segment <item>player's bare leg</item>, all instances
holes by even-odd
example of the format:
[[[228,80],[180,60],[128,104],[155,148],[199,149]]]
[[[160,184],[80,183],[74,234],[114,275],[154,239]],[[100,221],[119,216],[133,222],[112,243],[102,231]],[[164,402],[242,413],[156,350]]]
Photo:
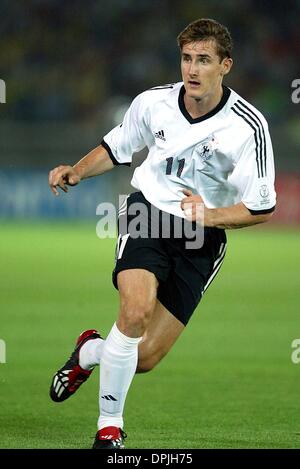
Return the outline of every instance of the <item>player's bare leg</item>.
[[[120,308],[119,317],[116,324],[122,333],[130,337],[142,337],[148,326],[154,310],[156,306],[157,298],[156,300],[157,292],[158,282],[154,274],[144,269],[132,269],[121,271],[118,275],[118,286],[120,297]]]
[[[101,356],[100,381],[100,416],[98,422],[98,430],[93,448],[97,449],[108,448],[123,448],[124,433],[123,429],[123,410],[127,393],[137,368],[138,354],[138,345],[149,324],[156,305],[156,299],[158,282],[154,274],[144,269],[130,269],[119,272],[117,279],[120,298],[120,309],[117,321],[113,326],[104,344]]]
[[[143,340],[139,343],[138,352],[138,363],[136,372],[141,373],[149,371],[155,367],[159,362],[169,351],[185,328],[186,327],[157,300],[154,310],[151,316],[151,320],[148,325],[146,330],[143,335]]]

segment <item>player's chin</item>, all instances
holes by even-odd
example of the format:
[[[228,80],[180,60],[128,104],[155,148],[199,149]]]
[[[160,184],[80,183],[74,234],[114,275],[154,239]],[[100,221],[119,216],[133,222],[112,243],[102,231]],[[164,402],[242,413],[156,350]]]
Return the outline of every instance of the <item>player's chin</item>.
[[[197,100],[201,100],[202,98],[202,94],[196,93],[189,93],[188,96],[193,99]]]
[[[199,89],[193,89],[189,87],[186,89],[186,93],[188,97],[195,99],[201,99],[203,96],[203,91]]]

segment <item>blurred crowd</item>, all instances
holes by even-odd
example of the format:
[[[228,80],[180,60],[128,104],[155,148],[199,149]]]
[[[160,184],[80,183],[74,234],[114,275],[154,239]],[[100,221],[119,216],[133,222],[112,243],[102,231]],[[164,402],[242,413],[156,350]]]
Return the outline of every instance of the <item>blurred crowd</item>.
[[[231,31],[235,45],[233,54],[235,65],[231,74],[227,79],[227,84],[262,109],[265,115],[276,123],[284,122],[288,116],[299,113],[297,106],[290,104],[290,84],[294,78],[299,78],[300,36],[299,22],[300,12],[300,1],[294,0],[227,0],[223,2],[218,0],[108,0],[1,0],[0,11],[1,40],[0,45],[0,77],[7,82],[7,97],[6,118],[21,121],[88,121],[93,119],[105,102],[116,96],[131,98],[145,89],[160,84],[180,81],[179,58],[176,36],[188,23],[199,17],[212,17],[226,25]]]

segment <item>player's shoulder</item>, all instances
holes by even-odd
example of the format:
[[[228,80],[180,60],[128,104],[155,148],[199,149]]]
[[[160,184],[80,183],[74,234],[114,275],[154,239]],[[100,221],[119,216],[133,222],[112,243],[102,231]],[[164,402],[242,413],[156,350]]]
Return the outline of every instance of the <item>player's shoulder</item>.
[[[268,128],[268,124],[266,119],[262,112],[256,107],[240,95],[235,91],[231,89],[230,99],[228,105],[229,103],[230,112],[232,112],[241,120],[246,124],[251,127],[252,126],[259,125]]]
[[[157,103],[161,101],[169,101],[175,98],[178,98],[179,91],[183,83],[179,82],[178,83],[174,83],[159,85],[146,90],[139,94],[135,99],[145,106],[150,106]]]

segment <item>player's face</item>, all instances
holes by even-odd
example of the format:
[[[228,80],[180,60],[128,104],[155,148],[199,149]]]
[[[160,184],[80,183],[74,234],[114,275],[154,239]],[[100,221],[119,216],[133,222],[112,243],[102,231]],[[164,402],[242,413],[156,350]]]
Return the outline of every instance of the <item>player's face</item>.
[[[202,99],[205,97],[213,96],[214,94],[219,92],[222,82],[223,76],[229,72],[232,64],[232,60],[228,58],[221,60],[217,53],[215,40],[213,38],[212,40],[200,41],[189,43],[184,45],[181,52],[181,68],[182,76],[187,96],[196,99]]]

